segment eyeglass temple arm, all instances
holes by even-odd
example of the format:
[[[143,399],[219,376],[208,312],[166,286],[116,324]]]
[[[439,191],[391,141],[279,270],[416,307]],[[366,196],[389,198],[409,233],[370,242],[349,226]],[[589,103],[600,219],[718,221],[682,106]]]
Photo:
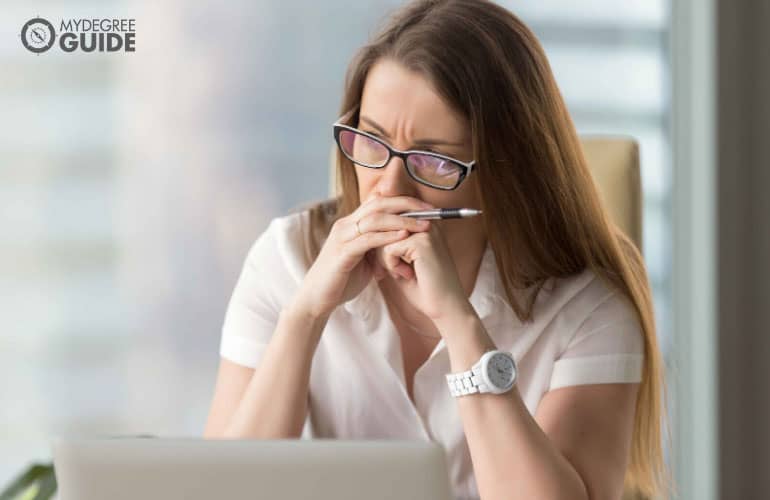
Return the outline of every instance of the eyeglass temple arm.
[[[347,125],[344,123],[342,123],[342,121],[350,117],[354,112],[358,110],[359,106],[356,106],[350,110],[339,117],[336,121],[331,124],[334,125],[339,125],[337,124]]]

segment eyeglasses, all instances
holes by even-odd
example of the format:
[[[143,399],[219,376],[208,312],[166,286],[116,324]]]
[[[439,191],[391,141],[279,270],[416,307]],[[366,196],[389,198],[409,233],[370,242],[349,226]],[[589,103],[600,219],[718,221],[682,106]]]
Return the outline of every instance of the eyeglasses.
[[[401,158],[410,177],[417,182],[437,189],[448,190],[454,190],[459,186],[475,166],[475,160],[467,163],[450,157],[429,151],[401,151],[393,148],[378,137],[342,123],[354,111],[353,109],[333,124],[334,138],[340,150],[349,160],[358,165],[369,168],[384,168],[394,156]]]

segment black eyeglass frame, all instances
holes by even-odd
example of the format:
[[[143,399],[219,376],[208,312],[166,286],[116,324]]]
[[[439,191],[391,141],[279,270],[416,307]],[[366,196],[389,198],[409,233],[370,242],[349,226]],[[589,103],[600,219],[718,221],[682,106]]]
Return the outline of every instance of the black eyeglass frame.
[[[451,157],[430,151],[414,150],[401,151],[392,147],[379,137],[356,128],[342,123],[355,109],[340,117],[337,121],[333,123],[333,132],[335,141],[341,153],[352,162],[363,167],[377,169],[384,168],[394,156],[401,158],[404,166],[410,178],[421,184],[437,189],[444,190],[455,190],[465,179],[475,167],[475,161],[467,162],[463,162]],[[408,156],[413,154],[417,154],[430,156],[448,161],[460,168],[460,173],[454,186],[450,187],[437,186],[426,181],[418,178],[410,171],[407,160]],[[382,166],[374,166],[361,162],[355,160],[346,153],[340,142],[340,133],[345,130],[362,135],[384,146],[388,152],[388,157]]]

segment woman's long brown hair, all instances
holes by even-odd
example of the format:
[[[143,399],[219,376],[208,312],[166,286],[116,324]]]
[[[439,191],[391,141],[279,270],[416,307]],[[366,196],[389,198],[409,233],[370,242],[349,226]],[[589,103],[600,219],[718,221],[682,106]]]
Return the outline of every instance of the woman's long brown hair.
[[[390,16],[379,32],[356,53],[348,68],[340,115],[359,106],[366,77],[374,62],[387,57],[424,76],[446,102],[469,121],[472,133],[481,207],[485,214],[513,214],[509,217],[484,217],[489,242],[493,250],[510,305],[522,321],[531,320],[534,299],[547,278],[570,276],[589,268],[628,297],[635,307],[644,335],[645,353],[642,380],[638,393],[630,459],[625,480],[625,493],[636,493],[649,498],[661,495],[669,488],[670,477],[664,462],[662,436],[665,401],[662,359],[656,337],[651,294],[644,262],[637,247],[612,223],[599,198],[578,137],[543,50],[533,33],[511,12],[487,0],[424,0],[407,3]],[[337,161],[338,197],[310,209],[310,237],[306,240],[309,261],[314,261],[333,221],[351,213],[359,206],[358,187],[353,165],[340,154]],[[529,296],[520,301],[522,289],[533,290]]]

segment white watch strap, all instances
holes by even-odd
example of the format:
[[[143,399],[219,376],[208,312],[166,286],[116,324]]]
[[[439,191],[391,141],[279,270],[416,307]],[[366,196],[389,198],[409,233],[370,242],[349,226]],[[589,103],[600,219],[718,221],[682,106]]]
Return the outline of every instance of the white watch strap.
[[[457,397],[469,394],[489,392],[486,386],[483,382],[480,375],[480,369],[475,370],[477,371],[471,370],[446,375],[447,382],[452,396]]]

